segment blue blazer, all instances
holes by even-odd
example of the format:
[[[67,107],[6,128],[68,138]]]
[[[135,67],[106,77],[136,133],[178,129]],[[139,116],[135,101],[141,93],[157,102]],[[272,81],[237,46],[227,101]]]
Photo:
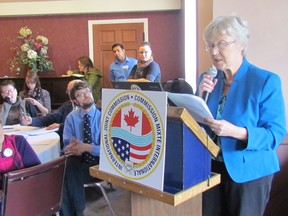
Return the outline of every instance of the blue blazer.
[[[241,183],[256,179],[273,173],[279,170],[279,164],[276,149],[283,139],[286,133],[286,123],[284,101],[281,88],[281,81],[278,75],[262,69],[258,68],[251,64],[244,58],[241,66],[235,76],[229,92],[227,96],[225,106],[222,115],[223,119],[237,126],[244,127],[248,130],[248,139],[246,143],[230,137],[220,137],[224,162],[231,178],[236,182]],[[207,104],[212,114],[215,118],[224,82],[224,71],[218,71],[217,77],[218,81],[213,91],[209,96]],[[209,136],[213,134],[210,128],[206,126],[205,128]],[[203,78],[203,73],[200,77],[199,83]]]

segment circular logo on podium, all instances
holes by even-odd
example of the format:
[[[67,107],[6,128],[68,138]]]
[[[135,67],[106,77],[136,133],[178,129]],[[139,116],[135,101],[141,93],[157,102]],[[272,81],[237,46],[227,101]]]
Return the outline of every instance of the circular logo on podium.
[[[150,99],[144,94],[139,91],[123,91],[112,99],[104,111],[102,109],[102,128],[101,132],[102,144],[101,148],[103,148],[107,158],[112,167],[121,175],[131,179],[140,179],[145,178],[153,172],[159,163],[164,153],[165,131],[162,120],[159,114],[158,109]]]

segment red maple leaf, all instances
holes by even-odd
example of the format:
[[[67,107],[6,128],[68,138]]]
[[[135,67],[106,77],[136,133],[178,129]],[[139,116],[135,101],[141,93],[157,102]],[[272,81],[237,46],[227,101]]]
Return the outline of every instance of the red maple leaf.
[[[128,111],[129,115],[125,114],[124,117],[125,122],[126,120],[127,126],[130,126],[130,131],[132,131],[132,127],[136,127],[135,126],[139,121],[139,116],[135,116],[135,112],[133,110],[132,112],[132,107],[130,111]]]

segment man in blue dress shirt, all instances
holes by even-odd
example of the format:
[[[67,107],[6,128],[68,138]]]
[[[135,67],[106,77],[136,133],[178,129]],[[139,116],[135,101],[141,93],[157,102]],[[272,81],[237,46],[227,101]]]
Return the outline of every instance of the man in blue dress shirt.
[[[67,161],[63,194],[63,201],[60,214],[64,216],[78,215],[82,215],[85,208],[85,194],[84,183],[87,183],[92,178],[89,174],[89,167],[99,164],[100,142],[101,112],[96,108],[90,87],[87,83],[82,82],[75,84],[70,93],[71,98],[75,104],[79,107],[79,109],[72,111],[66,118],[64,126],[63,138],[65,154],[70,156]],[[84,143],[84,134],[83,130],[84,126],[84,117],[87,113],[90,121],[91,129],[91,135],[92,143]],[[88,154],[94,160],[87,162],[84,156]]]
[[[110,80],[113,81],[126,81],[130,73],[133,66],[137,64],[137,60],[133,58],[127,57],[125,53],[125,50],[123,45],[119,43],[117,43],[112,45],[112,49],[115,60],[110,66]]]

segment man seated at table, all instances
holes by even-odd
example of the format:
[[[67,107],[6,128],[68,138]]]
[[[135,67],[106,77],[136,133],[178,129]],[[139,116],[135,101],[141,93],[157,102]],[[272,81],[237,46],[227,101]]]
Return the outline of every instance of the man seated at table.
[[[70,92],[73,87],[76,83],[82,82],[84,81],[76,79],[71,81],[67,84],[66,94],[67,93],[69,97],[69,101],[67,101],[60,106],[57,110],[57,111],[46,115],[46,116],[33,117],[33,118],[26,116],[21,118],[21,123],[24,125],[28,125],[40,127],[47,127],[47,130],[51,130],[54,129],[59,128],[58,133],[60,137],[61,149],[63,149],[63,133],[64,123],[67,116],[70,112],[76,109],[77,109],[77,105],[74,104],[73,101],[70,96]]]
[[[37,110],[33,104],[24,98],[23,101],[19,95],[18,97],[18,93],[16,88],[15,87],[15,83],[11,80],[4,80],[0,85],[0,87],[1,95],[4,100],[4,102],[0,107],[1,118],[3,125],[9,125],[20,124],[21,119],[20,121],[21,116],[29,116],[33,117],[37,116]]]
[[[89,174],[89,167],[99,164],[100,144],[100,140],[101,112],[97,109],[92,95],[90,86],[85,82],[75,84],[70,93],[71,98],[75,104],[79,106],[79,109],[75,110],[68,115],[65,121],[63,136],[65,154],[70,156],[67,161],[63,193],[63,200],[60,215],[66,216],[77,215],[82,215],[85,208],[85,194],[84,183],[87,183],[92,178]]]

